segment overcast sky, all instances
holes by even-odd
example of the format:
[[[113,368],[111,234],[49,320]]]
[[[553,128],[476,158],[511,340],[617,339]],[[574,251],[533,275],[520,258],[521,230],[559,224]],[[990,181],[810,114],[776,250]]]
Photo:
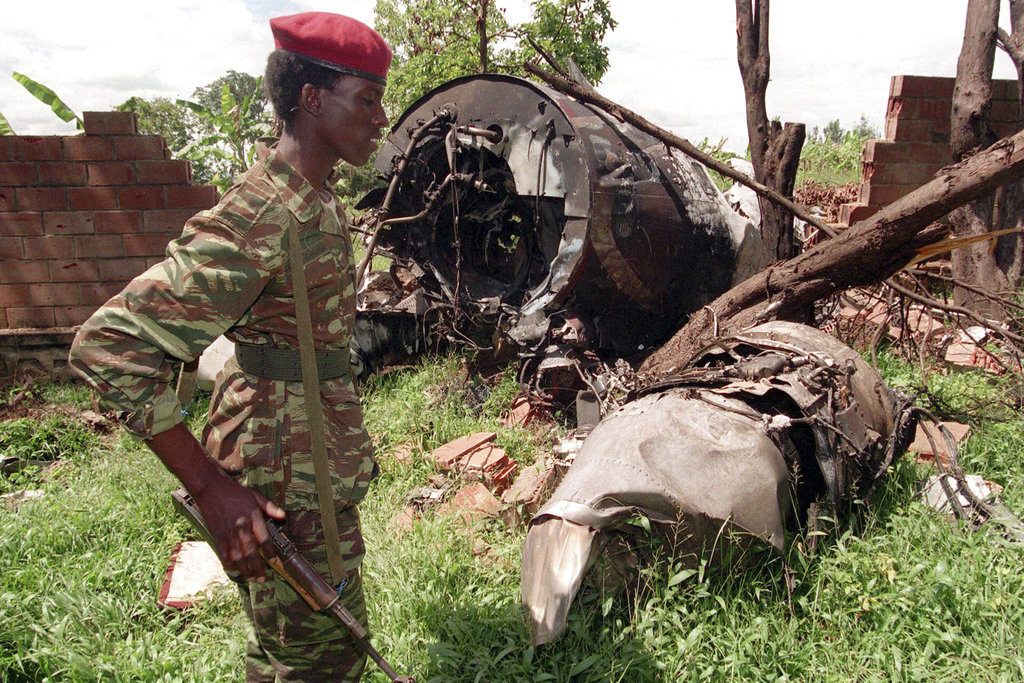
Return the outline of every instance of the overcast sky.
[[[312,9],[340,12],[372,23],[373,0],[175,0],[92,0],[88,3],[54,0],[21,0],[6,4],[0,30],[0,109],[18,134],[47,134],[71,131],[9,76],[12,71],[22,72],[54,89],[75,111],[107,109],[132,96],[182,98],[231,69],[260,74],[272,45],[267,18]],[[768,89],[768,116],[820,126],[837,117],[848,128],[862,115],[881,128],[891,75],[900,74],[953,76],[962,38],[967,0],[776,0],[771,7],[771,82]],[[603,94],[692,140],[728,138],[727,147],[739,150],[746,146],[743,93],[736,60],[734,3],[727,0],[610,0],[619,27],[607,38],[611,66],[599,88]],[[498,0],[512,22],[527,17],[528,0]],[[996,77],[1014,78],[1014,70],[1006,56],[997,52]]]

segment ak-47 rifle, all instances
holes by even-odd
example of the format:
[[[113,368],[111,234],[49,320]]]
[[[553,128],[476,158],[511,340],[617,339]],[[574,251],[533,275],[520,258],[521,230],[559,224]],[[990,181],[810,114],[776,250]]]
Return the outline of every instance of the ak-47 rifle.
[[[394,683],[415,683],[413,677],[399,676],[389,664],[370,643],[368,632],[341,603],[340,595],[298,551],[276,522],[267,518],[266,525],[270,538],[260,549],[260,555],[271,568],[293,587],[311,609],[317,612],[325,611],[335,616],[352,636],[359,648],[369,656]],[[180,489],[172,493],[173,502],[176,508],[193,526],[216,552],[216,544],[199,509],[186,491]]]

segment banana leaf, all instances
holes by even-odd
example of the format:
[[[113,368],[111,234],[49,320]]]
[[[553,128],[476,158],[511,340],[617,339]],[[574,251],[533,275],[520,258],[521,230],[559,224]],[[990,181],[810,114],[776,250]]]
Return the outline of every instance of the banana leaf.
[[[67,122],[75,121],[78,129],[83,129],[82,119],[76,114],[48,87],[18,72],[13,72],[12,77],[26,88],[36,99],[49,106],[54,113],[62,120]]]

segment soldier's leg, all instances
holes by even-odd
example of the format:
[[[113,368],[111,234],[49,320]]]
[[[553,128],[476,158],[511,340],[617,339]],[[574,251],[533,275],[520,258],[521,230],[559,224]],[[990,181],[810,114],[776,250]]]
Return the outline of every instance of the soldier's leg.
[[[262,681],[270,666],[277,681],[358,681],[365,666],[365,655],[358,651],[347,632],[336,619],[327,615],[314,613],[286,582],[275,576],[261,586],[252,583],[248,590],[250,601],[249,609],[255,628],[255,637],[247,654],[247,676],[254,676],[249,680]],[[338,525],[349,581],[342,594],[342,603],[365,627],[366,615],[360,571],[364,549],[356,508],[339,512]],[[285,524],[285,531],[300,551],[325,577],[329,575],[319,515],[316,511],[291,511]]]

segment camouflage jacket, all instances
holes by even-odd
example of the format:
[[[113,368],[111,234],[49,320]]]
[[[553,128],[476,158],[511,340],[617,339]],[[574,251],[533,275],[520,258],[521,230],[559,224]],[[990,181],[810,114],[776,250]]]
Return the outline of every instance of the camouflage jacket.
[[[71,367],[95,388],[129,431],[143,439],[159,433],[183,420],[172,382],[175,362],[193,360],[222,333],[234,341],[298,348],[287,245],[287,230],[300,231],[315,348],[349,349],[355,317],[353,254],[346,220],[321,202],[316,189],[272,151],[238,180],[214,208],[198,213],[185,224],[182,236],[168,245],[165,259],[134,279],[81,326],[70,354]],[[228,470],[287,509],[315,509],[317,505],[302,383],[262,379],[242,372],[232,358],[216,381],[203,438],[207,453]],[[320,383],[336,507],[361,501],[375,469],[372,447],[364,426],[361,406],[349,376]]]

